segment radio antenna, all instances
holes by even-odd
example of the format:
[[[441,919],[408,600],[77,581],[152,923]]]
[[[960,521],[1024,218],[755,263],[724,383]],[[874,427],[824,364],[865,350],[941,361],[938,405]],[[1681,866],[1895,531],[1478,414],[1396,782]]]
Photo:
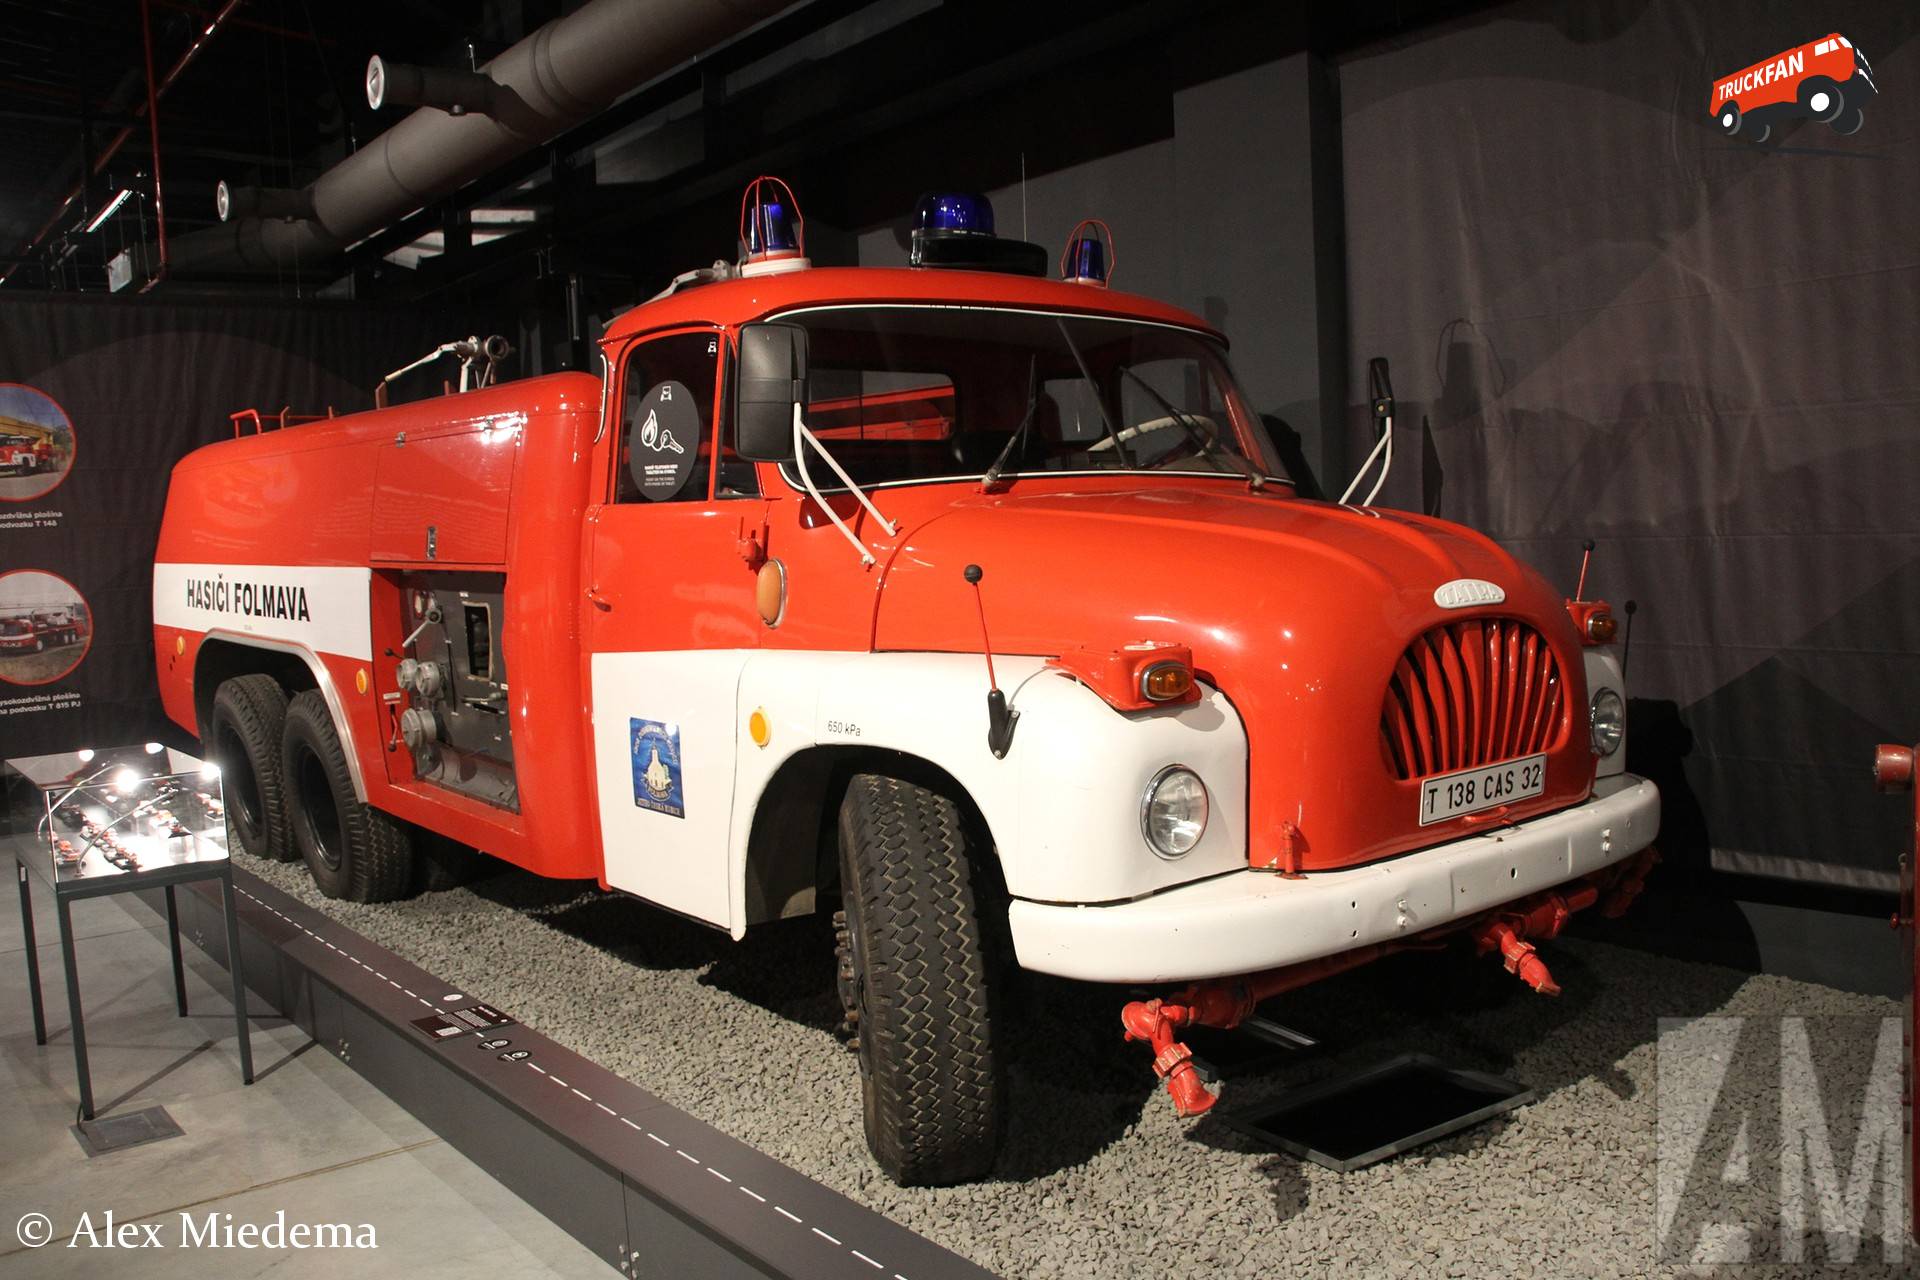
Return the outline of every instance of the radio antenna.
[[[1592,554],[1596,546],[1592,539],[1588,539],[1583,542],[1583,552],[1582,561],[1574,598],[1574,602],[1581,602],[1584,598],[1584,588],[1588,573]]]
[[[1005,693],[998,687],[993,665],[992,650],[984,607],[984,600],[979,585],[984,575],[979,564],[967,564],[962,575],[973,588],[981,626],[983,651],[986,662],[990,686],[987,698],[989,717],[988,746],[996,758],[1004,758],[1010,748],[1014,728],[1020,714],[1008,706]]]

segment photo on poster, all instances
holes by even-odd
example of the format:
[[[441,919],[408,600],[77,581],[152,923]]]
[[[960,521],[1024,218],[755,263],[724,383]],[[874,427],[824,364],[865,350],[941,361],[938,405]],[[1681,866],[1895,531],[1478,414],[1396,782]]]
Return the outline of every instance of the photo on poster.
[[[42,391],[23,384],[0,382],[0,501],[23,502],[40,499],[57,487],[71,470],[76,453],[76,436],[71,422],[60,405]]]
[[[0,575],[0,682],[19,685],[49,684],[70,674],[88,654],[94,633],[90,607],[75,587],[60,576],[40,570],[15,570]]]

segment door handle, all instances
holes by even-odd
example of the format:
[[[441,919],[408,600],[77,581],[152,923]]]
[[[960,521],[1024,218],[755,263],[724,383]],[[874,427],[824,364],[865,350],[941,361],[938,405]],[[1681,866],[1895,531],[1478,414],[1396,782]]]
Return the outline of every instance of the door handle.
[[[610,611],[613,603],[603,595],[596,585],[587,588],[585,594],[587,599],[597,608],[603,611]]]

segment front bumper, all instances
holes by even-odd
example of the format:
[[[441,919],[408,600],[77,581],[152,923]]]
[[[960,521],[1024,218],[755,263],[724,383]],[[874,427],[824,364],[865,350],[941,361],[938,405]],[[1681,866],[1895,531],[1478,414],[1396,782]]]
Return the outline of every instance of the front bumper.
[[[1659,794],[1653,783],[1628,773],[1598,780],[1587,803],[1525,822],[1379,862],[1290,879],[1268,872],[1236,871],[1125,903],[1101,906],[1063,905],[1014,900],[1008,912],[1017,959],[1023,968],[1080,980],[1137,983],[1185,981],[1252,973],[1412,936],[1555,886],[1624,860],[1652,844],[1659,826]]]

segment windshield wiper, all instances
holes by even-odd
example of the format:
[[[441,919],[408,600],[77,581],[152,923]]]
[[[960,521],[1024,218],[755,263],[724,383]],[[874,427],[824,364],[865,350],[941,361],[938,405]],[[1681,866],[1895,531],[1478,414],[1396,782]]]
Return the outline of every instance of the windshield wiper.
[[[1154,400],[1170,420],[1182,428],[1201,450],[1202,456],[1212,459],[1223,458],[1247,479],[1250,488],[1257,491],[1263,489],[1267,478],[1246,459],[1236,452],[1221,447],[1215,437],[1178,409],[1161,393],[1130,367],[1120,366],[1121,375],[1131,379]]]
[[[1036,411],[1039,395],[1039,385],[1037,377],[1037,354],[1030,359],[1029,396],[1021,421],[982,478],[982,492],[988,492],[997,481],[1003,469],[1011,457],[1015,447],[1023,439]]]
[[[1084,380],[1092,392],[1092,396],[1108,438],[1125,469],[1134,470],[1134,464],[1127,452],[1113,423],[1096,381],[1093,377],[1081,353],[1068,332],[1064,320],[1056,317],[1056,324],[1074,359]]]

